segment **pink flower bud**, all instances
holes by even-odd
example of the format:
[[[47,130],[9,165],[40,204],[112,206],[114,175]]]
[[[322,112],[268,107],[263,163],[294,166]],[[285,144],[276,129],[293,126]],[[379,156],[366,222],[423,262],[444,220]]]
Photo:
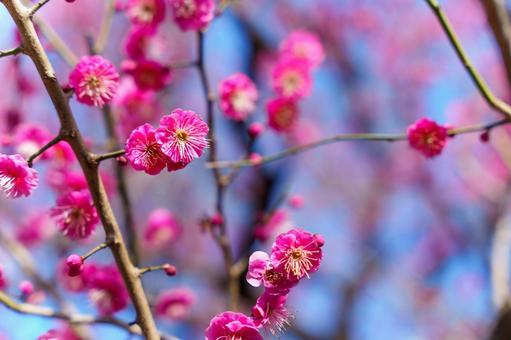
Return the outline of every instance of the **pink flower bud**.
[[[19,284],[19,289],[21,292],[23,296],[27,296],[33,293],[34,292],[34,288],[32,283],[29,281],[25,281],[27,280],[23,281]]]
[[[223,222],[223,216],[221,214],[217,213],[215,213],[211,218],[211,224],[214,226],[218,226],[222,224]]]
[[[248,128],[248,132],[251,137],[255,138],[257,137],[264,132],[264,125],[258,122],[253,122],[255,123],[251,123]]]
[[[163,267],[164,270],[167,276],[175,276],[177,274],[177,270],[175,266],[169,264],[165,264]]]
[[[128,164],[128,161],[126,157],[124,156],[118,156],[116,159],[117,162],[122,166],[124,166]]]
[[[84,265],[82,257],[76,254],[72,254],[67,258],[66,263],[68,267],[68,275],[71,277],[79,276],[83,271]]]
[[[304,202],[304,198],[300,195],[293,195],[289,198],[289,202],[288,200],[290,206],[296,209],[299,209],[303,207]]]
[[[251,164],[254,165],[258,165],[262,163],[263,159],[263,158],[260,154],[256,153],[251,153],[248,158]]]

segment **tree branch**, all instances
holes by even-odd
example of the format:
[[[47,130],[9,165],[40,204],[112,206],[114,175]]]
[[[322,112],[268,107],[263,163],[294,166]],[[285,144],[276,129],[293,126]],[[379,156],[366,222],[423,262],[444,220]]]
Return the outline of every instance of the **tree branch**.
[[[41,0],[33,6],[30,10],[28,15],[31,19],[35,14],[38,11],[47,3],[51,0]]]
[[[483,6],[490,26],[493,32],[499,48],[500,55],[506,70],[508,85],[511,85],[511,22],[507,10],[505,2],[501,0],[480,0]]]
[[[8,56],[15,56],[23,52],[23,50],[21,46],[18,47],[6,50],[4,50],[0,51],[0,58]]]
[[[34,160],[41,155],[46,151],[63,140],[63,138],[61,134],[59,132],[59,134],[42,147],[28,158],[27,161],[29,167],[32,167],[33,165]]]
[[[511,106],[495,96],[487,84],[475,68],[470,59],[464,50],[449,20],[442,10],[440,4],[435,0],[425,0],[431,8],[436,16],[448,38],[458,57],[469,74],[476,86],[483,97],[491,107],[507,117],[511,117]]]
[[[232,269],[234,262],[231,246],[231,243],[226,230],[226,224],[224,210],[224,195],[225,183],[219,169],[217,168],[212,168],[216,187],[216,201],[215,205],[216,213],[222,217],[218,230],[218,234],[213,234],[216,241],[222,252],[228,278],[228,287],[230,299],[230,310],[236,310],[239,298],[239,291],[238,278],[234,274]],[[211,92],[205,64],[205,45],[203,32],[198,32],[198,61],[197,65],[206,102],[207,110],[207,121],[209,128],[209,133],[208,138],[210,142],[209,147],[209,162],[214,163],[217,161],[217,156],[215,130],[215,123],[213,111],[213,96]]]
[[[283,151],[264,157],[256,163],[248,159],[233,161],[226,161],[208,162],[206,166],[213,169],[218,168],[240,168],[244,167],[257,166],[278,160],[301,153],[325,145],[347,141],[361,141],[384,142],[395,142],[407,140],[406,133],[396,134],[362,133],[352,133],[350,134],[341,134],[330,137],[306,144],[292,147]],[[458,135],[477,132],[489,131],[498,126],[509,124],[511,120],[507,119],[504,119],[487,124],[473,125],[449,130],[448,135],[451,137]]]
[[[10,298],[8,295],[1,291],[0,292],[0,304],[15,312],[49,318],[53,318],[65,320],[72,324],[108,324],[120,327],[133,334],[142,335],[139,327],[135,325],[131,327],[129,324],[115,318],[109,317],[97,317],[90,315],[80,314],[55,311],[49,308],[26,303],[19,303]]]
[[[125,154],[125,150],[123,149],[121,150],[113,151],[108,153],[97,155],[94,156],[94,160],[98,163],[108,159],[115,158],[122,156]]]
[[[33,24],[26,14],[27,10],[19,0],[1,0],[16,24],[23,41],[23,45],[26,53],[32,60],[52,101],[60,121],[62,133],[65,139],[70,145],[76,156],[87,180],[88,186],[107,238],[113,240],[113,244],[110,248],[134,305],[137,315],[136,321],[141,328],[144,336],[150,340],[156,340],[160,337],[146,296],[140,279],[138,275],[138,270],[131,261],[116,219],[113,212],[98,171],[97,164],[86,147],[71,110],[67,99],[56,77],[55,72],[38,38]]]

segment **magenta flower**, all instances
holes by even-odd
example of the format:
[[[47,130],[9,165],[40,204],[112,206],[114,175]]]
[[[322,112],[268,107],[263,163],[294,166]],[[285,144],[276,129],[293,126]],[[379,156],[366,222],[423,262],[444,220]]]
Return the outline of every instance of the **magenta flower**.
[[[121,275],[116,266],[112,265],[113,266],[107,266],[97,267],[95,271],[92,274],[87,285],[89,289],[89,298],[96,307],[101,315],[105,316],[109,316],[127,307],[129,300],[129,296]]]
[[[286,211],[282,209],[276,209],[264,222],[256,226],[254,230],[254,234],[255,238],[263,242],[264,242],[280,233],[286,232],[292,228],[292,223]]]
[[[160,126],[156,131],[156,138],[162,146],[162,150],[170,159],[173,163],[188,163],[201,156],[203,151],[207,146],[207,136],[209,129],[206,123],[193,111],[187,111],[180,109],[176,109],[169,115],[163,116],[160,121]]]
[[[257,299],[256,305],[252,309],[252,318],[256,327],[262,327],[270,332],[275,336],[281,334],[285,331],[286,327],[290,325],[289,319],[292,317],[290,313],[285,306],[287,295],[282,295],[272,294],[266,291]]]
[[[309,66],[304,62],[298,59],[286,59],[278,62],[272,73],[272,87],[278,95],[284,98],[295,99],[293,100],[304,98],[310,94],[312,83]]]
[[[84,239],[91,235],[99,221],[99,219],[90,194],[87,190],[83,190],[79,191],[72,191],[58,198],[56,205],[51,211],[51,215],[56,219],[56,222],[63,234],[72,239]]]
[[[38,337],[37,340],[81,340],[82,338],[83,337],[78,336],[71,328],[66,325],[58,329],[52,329]]]
[[[325,55],[323,47],[318,37],[312,33],[305,31],[295,31],[290,33],[286,39],[281,42],[279,50],[282,59],[297,59],[305,62],[313,69],[323,62]]]
[[[39,125],[34,124],[30,123],[22,123],[16,127],[13,135],[13,139],[15,151],[25,158],[29,157],[43,147],[46,143],[50,141],[51,137],[50,133],[45,129]],[[42,154],[40,159],[48,160],[52,155],[53,147]]]
[[[149,39],[155,35],[156,31],[155,27],[151,26],[134,26],[128,33],[124,42],[124,50],[128,57],[135,60],[141,59],[145,57],[146,53],[147,46],[149,43]]]
[[[156,139],[155,135],[156,131],[150,124],[145,124],[132,131],[125,144],[126,153],[126,157],[134,169],[140,171],[144,170],[147,174],[154,175],[159,174],[164,167],[168,164],[168,157],[162,152],[161,145]]]
[[[175,288],[161,293],[156,300],[156,305],[155,310],[156,314],[162,318],[173,321],[186,319],[189,316],[191,307],[196,302],[196,296],[192,291],[186,288]]]
[[[84,104],[91,106],[102,107],[112,99],[116,92],[118,84],[119,76],[113,64],[108,60],[98,55],[93,56],[84,56],[75,67],[69,75],[69,84],[74,90],[78,101]]]
[[[155,209],[149,215],[147,225],[144,234],[144,239],[149,249],[153,249],[157,250],[167,246],[172,242],[176,240],[181,232],[181,227],[173,214],[169,211],[165,209]]]
[[[135,129],[141,125],[155,120],[159,111],[158,105],[155,92],[151,91],[144,91],[137,87],[131,78],[123,78],[120,84],[117,94],[112,103],[114,105],[116,113],[119,115],[119,122],[122,128],[122,132],[127,136]]]
[[[126,6],[126,13],[131,22],[135,25],[139,25],[156,27],[164,20],[165,16],[165,0],[129,0]]]
[[[8,198],[18,198],[22,196],[29,196],[35,188],[37,188],[39,180],[37,170],[30,168],[24,158],[18,154],[14,155],[6,155],[0,153],[0,189],[5,193]]]
[[[284,276],[281,271],[275,269],[271,262],[269,255],[267,253],[260,251],[255,251],[250,257],[248,271],[246,277],[247,282],[254,287],[259,287],[262,283],[266,290],[267,290],[273,294],[282,295],[288,293],[290,288],[291,288],[297,284],[296,280],[290,281],[285,274]]]
[[[68,256],[66,260],[66,263],[68,267],[68,274],[70,277],[74,277],[78,276],[83,273],[84,267],[84,262],[82,257],[76,254],[71,254],[73,255]]]
[[[22,221],[15,230],[16,239],[26,247],[31,247],[35,246],[39,244],[50,236],[55,231],[54,224],[50,219],[47,211],[43,211],[45,212],[30,213],[23,217]]]
[[[142,90],[150,90],[159,91],[169,84],[171,77],[171,68],[163,65],[156,61],[145,59],[140,59],[135,61],[131,60],[127,60],[122,63],[122,70],[126,73],[133,77],[136,85]]]
[[[197,31],[205,29],[208,25],[210,21],[214,18],[215,4],[213,0],[170,0],[170,4],[172,8],[175,21],[182,31],[193,30]]]
[[[258,98],[258,92],[256,86],[249,77],[242,73],[236,73],[219,82],[219,96],[220,100],[219,104],[221,109],[227,117],[237,121],[241,121],[246,119],[248,115],[254,111],[256,107],[256,102]]]
[[[6,280],[4,269],[2,265],[0,263],[0,291],[5,289],[7,286],[7,278]]]
[[[290,130],[295,124],[298,117],[298,108],[296,102],[293,100],[282,98],[277,98],[272,100],[267,103],[268,125],[272,128],[278,132],[282,132]]]
[[[58,281],[67,291],[76,293],[85,291],[88,287],[89,283],[94,276],[97,269],[97,265],[88,261],[83,264],[80,275],[76,276],[69,276],[69,267],[67,263],[67,259],[64,260],[59,262],[57,270]]]
[[[407,135],[410,146],[422,153],[425,157],[431,158],[440,155],[447,141],[448,133],[447,127],[440,125],[433,121],[427,118],[421,118],[412,125],[407,128]]]
[[[272,247],[271,256],[271,262],[276,271],[284,275],[290,280],[298,281],[305,276],[309,277],[309,274],[318,270],[322,257],[322,252],[321,248],[324,242],[322,238],[318,238],[314,235],[301,229],[293,229],[286,233],[280,234],[276,239]]]
[[[211,320],[209,325],[205,332],[205,340],[231,339],[234,340],[238,339],[247,340],[263,340],[263,338],[257,329],[252,319],[241,313],[238,313],[227,311],[217,315]]]

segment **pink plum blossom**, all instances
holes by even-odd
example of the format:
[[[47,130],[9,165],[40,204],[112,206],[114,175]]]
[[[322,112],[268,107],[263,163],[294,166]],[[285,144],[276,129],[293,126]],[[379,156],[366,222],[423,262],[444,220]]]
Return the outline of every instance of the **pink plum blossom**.
[[[447,141],[448,133],[447,127],[440,125],[433,121],[427,118],[421,118],[412,125],[407,128],[407,135],[410,146],[422,153],[425,157],[431,158],[440,155]]]
[[[315,34],[305,31],[295,31],[290,33],[286,39],[281,42],[279,50],[280,57],[283,59],[297,59],[303,61],[312,68],[316,67],[323,62],[325,55],[323,47],[319,39]]]
[[[165,66],[154,60],[140,59],[135,61],[131,60],[125,60],[122,64],[122,71],[133,77],[135,84],[142,90],[150,90],[159,91],[169,84],[172,75],[170,67]]]
[[[277,99],[270,100],[267,104],[268,125],[273,129],[278,132],[282,132],[289,131],[295,124],[297,120],[298,116],[298,107],[295,101],[290,99],[282,98],[275,98]]]
[[[163,292],[157,297],[156,302],[155,313],[162,318],[173,321],[182,320],[189,316],[191,307],[196,301],[196,296],[192,291],[186,288],[175,288]]]
[[[198,31],[206,28],[210,22],[214,18],[215,4],[214,0],[170,0],[170,5],[173,12],[174,20],[181,30],[185,31],[190,30]]]
[[[181,231],[181,226],[172,213],[166,209],[157,209],[152,211],[149,215],[146,228],[144,234],[144,240],[150,249],[160,249],[167,246],[178,238]]]
[[[155,135],[156,131],[150,124],[145,124],[133,130],[133,131],[127,139],[125,148],[126,150],[126,157],[131,165],[135,170],[144,171],[148,174],[153,175],[159,174],[169,161],[166,155],[162,151],[162,146],[156,139]]]
[[[211,320],[209,325],[205,332],[205,339],[208,340],[228,339],[259,340],[263,340],[263,338],[257,329],[252,319],[241,313],[227,311],[217,315]]]
[[[256,327],[262,327],[275,336],[282,334],[290,323],[289,322],[291,315],[285,306],[287,295],[270,294],[267,290],[257,299],[256,305],[252,309],[252,318]]]
[[[98,55],[92,56],[84,56],[75,67],[69,75],[69,84],[74,90],[78,101],[84,104],[91,106],[101,107],[110,102],[115,95],[118,85],[119,76],[113,64],[108,60]]]
[[[303,98],[310,94],[312,85],[312,81],[308,64],[298,59],[286,59],[278,62],[272,73],[272,86],[275,92],[281,97],[295,100]]]
[[[125,10],[127,15],[130,20],[134,25],[153,26],[153,27],[157,26],[164,20],[165,16],[165,0],[129,0],[126,6]]]
[[[94,304],[101,315],[108,316],[126,308],[129,302],[129,296],[121,275],[116,266],[112,265],[113,266],[100,266],[92,273],[91,278],[87,281],[87,286],[89,290],[89,299]]]
[[[248,115],[254,111],[256,107],[256,102],[258,98],[258,94],[256,86],[249,77],[242,73],[235,73],[219,83],[219,105],[225,116],[236,121],[241,121],[246,119]]]
[[[63,233],[66,236],[73,240],[86,238],[92,234],[98,224],[99,220],[96,210],[93,204],[91,196],[88,190],[81,190],[79,191],[72,191],[58,198],[55,207],[51,209],[51,214],[55,219],[58,226]]]
[[[173,163],[188,163],[202,155],[203,150],[207,147],[208,143],[206,139],[209,129],[206,123],[194,112],[180,109],[176,109],[169,115],[164,116],[160,121],[160,126],[156,131],[156,139],[162,146],[162,150],[170,159]]]
[[[274,294],[282,295],[288,293],[289,289],[296,285],[297,281],[288,280],[287,276],[282,274],[280,271],[276,270],[271,262],[270,257],[268,254],[262,251],[256,251],[250,256],[248,270],[246,277],[247,282],[254,287],[259,287],[262,283],[266,290],[270,291]]]
[[[18,198],[22,196],[29,196],[38,185],[39,179],[37,171],[29,167],[25,159],[20,154],[12,155],[0,154],[0,189],[5,193],[8,198]]]
[[[309,277],[310,273],[317,271],[322,259],[322,252],[321,248],[324,243],[323,237],[318,239],[315,235],[300,229],[294,229],[279,235],[276,239],[272,247],[271,256],[271,262],[276,271],[284,275],[290,280],[299,280],[305,276]]]

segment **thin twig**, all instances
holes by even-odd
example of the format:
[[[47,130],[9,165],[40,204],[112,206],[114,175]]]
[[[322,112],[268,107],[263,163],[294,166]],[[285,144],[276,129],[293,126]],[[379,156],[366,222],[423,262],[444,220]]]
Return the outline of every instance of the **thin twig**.
[[[187,60],[183,61],[179,61],[171,62],[169,66],[170,66],[171,69],[182,69],[192,67],[194,67],[198,65],[198,61],[194,60],[190,61],[191,60]]]
[[[228,278],[228,288],[230,300],[229,306],[232,311],[237,309],[239,294],[239,287],[237,277],[233,275],[232,267],[234,263],[230,240],[226,230],[226,220],[224,212],[224,196],[225,182],[219,168],[213,168],[213,172],[216,188],[216,196],[215,205],[216,213],[222,216],[217,235],[212,229],[214,237],[222,252]],[[209,147],[209,161],[213,163],[217,162],[217,156],[215,130],[215,123],[213,109],[214,99],[211,92],[205,64],[205,45],[203,32],[198,32],[198,61],[197,65],[206,102],[207,110],[207,121],[209,128],[209,133],[208,138],[210,142]]]
[[[119,157],[124,155],[125,154],[125,150],[123,149],[121,150],[113,151],[108,153],[97,155],[94,156],[94,160],[99,163],[105,160]]]
[[[464,50],[449,20],[442,10],[440,4],[435,0],[425,0],[431,8],[439,21],[458,57],[469,74],[481,94],[490,106],[507,117],[511,117],[511,106],[495,96],[485,81],[476,69],[468,56]]]
[[[341,134],[330,137],[306,144],[292,147],[280,152],[264,157],[259,161],[255,163],[251,160],[247,159],[232,161],[226,161],[210,162],[205,165],[209,168],[240,168],[244,167],[257,166],[285,158],[291,156],[325,145],[347,141],[361,141],[384,142],[391,142],[404,141],[407,137],[405,133],[397,134],[365,133],[352,133],[350,134]],[[470,133],[488,131],[494,128],[511,122],[509,119],[503,119],[487,124],[481,124],[458,128],[449,130],[448,135],[452,137],[458,135]]]
[[[141,268],[139,272],[140,276],[141,276],[149,272],[156,271],[164,270],[167,265],[163,264],[165,265],[161,265],[151,266]]]
[[[1,50],[0,53],[0,58],[8,56],[14,56],[19,54],[23,52],[23,50],[21,46],[18,47],[6,50]]]
[[[38,316],[49,318],[53,318],[65,320],[73,324],[111,324],[122,328],[133,334],[141,335],[141,332],[138,326],[132,326],[122,321],[112,317],[98,317],[90,315],[71,313],[56,311],[50,308],[40,306],[26,303],[19,303],[12,299],[6,294],[0,290],[0,303],[13,311],[24,314],[28,314]]]
[[[47,3],[51,0],[41,0],[33,6],[30,10],[28,15],[31,19],[35,14],[38,11]]]
[[[103,19],[100,28],[99,33],[94,44],[94,50],[97,54],[101,54],[105,47],[108,40],[108,37],[110,32],[114,14],[115,14],[115,0],[105,0],[105,7]]]
[[[511,85],[511,22],[506,5],[505,0],[481,0],[484,9],[490,26],[492,30],[499,48],[502,61],[505,67],[507,77],[508,85]]]
[[[96,253],[110,246],[110,243],[108,242],[104,242],[100,244],[92,249],[84,255],[82,257],[83,261],[87,259]]]
[[[59,134],[47,143],[37,151],[28,158],[27,161],[29,167],[32,167],[33,165],[34,160],[50,148],[63,140],[63,135]]]

